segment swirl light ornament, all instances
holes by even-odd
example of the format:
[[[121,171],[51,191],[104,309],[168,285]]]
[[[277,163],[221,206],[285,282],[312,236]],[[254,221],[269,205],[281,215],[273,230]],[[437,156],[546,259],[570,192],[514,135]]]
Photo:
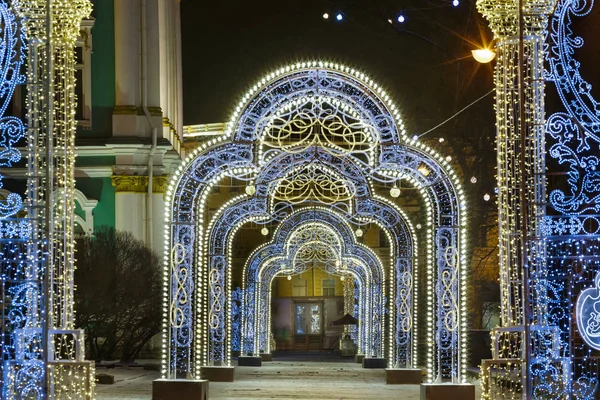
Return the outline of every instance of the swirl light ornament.
[[[265,76],[244,95],[232,115],[223,137],[209,141],[191,153],[175,173],[166,200],[164,309],[171,310],[183,277],[194,280],[188,284],[191,308],[182,315],[183,326],[172,326],[169,315],[163,319],[164,347],[162,377],[173,378],[186,374],[198,378],[203,365],[230,365],[232,321],[232,245],[234,237],[243,224],[282,224],[302,209],[309,220],[309,210],[331,212],[347,224],[350,237],[361,226],[374,223],[385,232],[392,256],[382,277],[361,288],[370,292],[376,324],[358,335],[378,343],[371,353],[386,357],[391,366],[415,367],[420,363],[426,366],[429,380],[465,382],[467,361],[466,320],[467,269],[466,242],[466,203],[459,179],[446,160],[429,147],[407,136],[399,111],[391,102],[388,94],[362,72],[335,63],[308,61],[283,67]],[[375,182],[391,184],[401,180],[415,187],[424,205],[425,274],[429,295],[421,305],[429,315],[424,330],[427,351],[422,362],[417,359],[417,340],[412,319],[417,302],[416,236],[409,219],[395,204],[375,193]],[[256,350],[257,336],[266,327],[252,318],[263,309],[247,309],[265,292],[245,286],[240,348]],[[211,188],[224,176],[243,181],[253,189],[229,200],[207,218],[206,207]],[[189,250],[186,261],[179,264],[172,263],[171,251],[179,243]],[[280,263],[274,260],[264,276],[281,273]],[[259,250],[282,254],[282,242]],[[447,247],[460,256],[445,257]],[[455,299],[448,308],[441,301],[448,298]],[[354,252],[366,252],[361,246],[354,246]],[[440,318],[455,324],[437,324]],[[251,270],[257,273],[259,266],[252,263]],[[271,235],[279,236],[279,226]],[[180,345],[189,339],[190,345]]]
[[[593,293],[597,286],[600,267],[600,256],[597,251],[600,234],[600,184],[597,177],[600,160],[600,102],[593,96],[592,87],[580,72],[581,64],[575,57],[578,50],[584,46],[584,41],[574,29],[576,19],[583,19],[593,10],[594,0],[560,0],[552,18],[547,59],[549,67],[548,77],[558,94],[564,109],[549,116],[546,126],[548,154],[565,174],[563,179],[550,186],[549,211],[543,222],[542,230],[546,244],[548,271],[547,281],[548,293],[546,302],[550,323],[558,329],[561,354],[571,364],[566,394],[572,398],[581,399],[592,399],[598,396],[598,373],[600,366],[594,355],[598,343],[595,328],[597,308],[593,300]],[[579,334],[572,329],[574,317],[578,323]]]
[[[579,293],[576,304],[576,308],[577,326],[585,343],[595,350],[600,350],[600,271],[595,278],[595,286],[584,290]]]
[[[356,194],[356,188],[352,183],[327,167],[312,164],[307,168],[292,174],[281,179],[273,195],[274,200],[280,200],[293,205],[301,204],[309,200],[315,200],[327,205],[350,201]]]
[[[330,99],[320,96],[310,96],[301,98],[285,105],[270,119],[268,124],[264,129],[264,133],[261,139],[264,146],[279,149],[288,152],[304,151],[306,148],[316,146],[326,149],[351,154],[372,152],[376,147],[378,140],[377,130],[360,120],[358,113],[348,105],[338,99]]]
[[[0,56],[0,74],[3,78],[0,82],[0,167],[10,167],[21,160],[21,153],[16,145],[24,137],[25,129],[23,122],[19,119],[11,116],[6,116],[6,111],[11,102],[16,85],[25,83],[26,76],[20,72],[24,61],[24,53],[21,49],[24,45],[24,37],[15,16],[6,2],[2,1],[0,5],[0,24],[2,28],[0,35]],[[5,200],[0,201],[0,225],[4,219],[15,215],[23,207],[21,195],[10,193]],[[1,175],[0,177],[0,188],[3,187]]]

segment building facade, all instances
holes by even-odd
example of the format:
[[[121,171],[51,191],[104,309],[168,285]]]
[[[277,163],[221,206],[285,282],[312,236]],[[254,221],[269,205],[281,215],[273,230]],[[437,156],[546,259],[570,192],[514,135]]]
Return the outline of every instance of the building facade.
[[[92,18],[83,22],[77,50],[78,62],[78,118],[76,175],[78,231],[82,234],[90,234],[101,225],[132,232],[136,238],[143,240],[159,255],[162,250],[162,232],[164,208],[163,196],[170,173],[179,164],[182,155],[181,58],[179,15],[179,2],[174,0],[149,0],[133,1],[95,0]]]

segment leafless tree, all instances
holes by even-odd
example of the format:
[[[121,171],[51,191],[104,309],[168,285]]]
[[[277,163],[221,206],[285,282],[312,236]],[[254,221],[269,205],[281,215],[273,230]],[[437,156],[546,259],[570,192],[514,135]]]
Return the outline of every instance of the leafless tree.
[[[118,357],[124,362],[131,362],[150,339],[160,331],[161,305],[161,288],[159,258],[141,241],[128,232],[117,231],[112,228],[103,227],[95,231],[95,236],[78,239],[76,244],[77,268],[75,274],[76,291],[75,304],[78,326],[86,330],[86,344],[89,358],[100,360],[114,359]]]

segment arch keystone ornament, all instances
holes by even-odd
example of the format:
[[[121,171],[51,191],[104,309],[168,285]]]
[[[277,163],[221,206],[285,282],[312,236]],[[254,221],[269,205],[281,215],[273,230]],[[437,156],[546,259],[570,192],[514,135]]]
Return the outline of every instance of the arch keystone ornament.
[[[465,384],[468,352],[466,302],[467,293],[466,204],[463,189],[449,163],[433,149],[408,136],[398,108],[392,103],[388,94],[365,74],[347,66],[323,61],[305,61],[283,67],[266,75],[245,94],[235,108],[222,137],[208,141],[188,156],[174,174],[166,195],[164,271],[164,299],[162,379],[171,380],[179,378],[199,379],[203,370],[232,368],[231,351],[237,346],[256,355],[269,347],[268,306],[271,279],[275,276],[295,273],[303,268],[301,258],[322,257],[326,269],[337,275],[339,265],[325,260],[337,256],[341,266],[346,265],[356,285],[359,311],[368,320],[356,332],[360,348],[394,368],[427,368],[427,381]],[[243,288],[232,288],[233,240],[243,225],[249,223],[273,229],[273,241],[253,252],[244,269]],[[376,185],[389,186],[412,186],[421,199],[423,266],[417,264],[417,236],[412,224],[397,203],[376,193]],[[375,224],[384,233],[390,248],[389,260],[383,261],[357,241],[355,233],[365,231],[368,224]],[[245,183],[246,190],[209,213],[206,206],[213,186],[225,178]],[[293,241],[304,236],[294,229],[309,226],[305,235],[315,235],[314,252]],[[428,288],[423,302],[418,302],[420,273]],[[424,357],[418,359],[418,344],[426,346]],[[424,322],[416,320],[417,310],[428,315]],[[281,269],[282,257],[288,269]]]

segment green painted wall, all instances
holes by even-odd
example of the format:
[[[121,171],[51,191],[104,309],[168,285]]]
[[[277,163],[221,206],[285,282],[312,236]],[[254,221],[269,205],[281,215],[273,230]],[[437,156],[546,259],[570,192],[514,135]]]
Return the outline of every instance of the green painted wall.
[[[78,178],[76,184],[76,188],[85,194],[87,198],[92,198],[98,200],[98,204],[93,212],[94,218],[94,229],[102,225],[105,225],[111,227],[115,227],[115,189],[112,185],[111,177],[107,177],[105,178]]]
[[[116,161],[116,156],[90,156],[92,157],[86,156],[87,157],[78,156],[76,159],[76,167],[95,166],[113,166]]]
[[[112,133],[112,115],[115,104],[115,60],[114,15],[114,0],[92,0],[93,8],[92,17],[96,18],[92,32],[93,37],[92,64],[92,130],[79,129],[78,136],[83,137],[110,137]]]

